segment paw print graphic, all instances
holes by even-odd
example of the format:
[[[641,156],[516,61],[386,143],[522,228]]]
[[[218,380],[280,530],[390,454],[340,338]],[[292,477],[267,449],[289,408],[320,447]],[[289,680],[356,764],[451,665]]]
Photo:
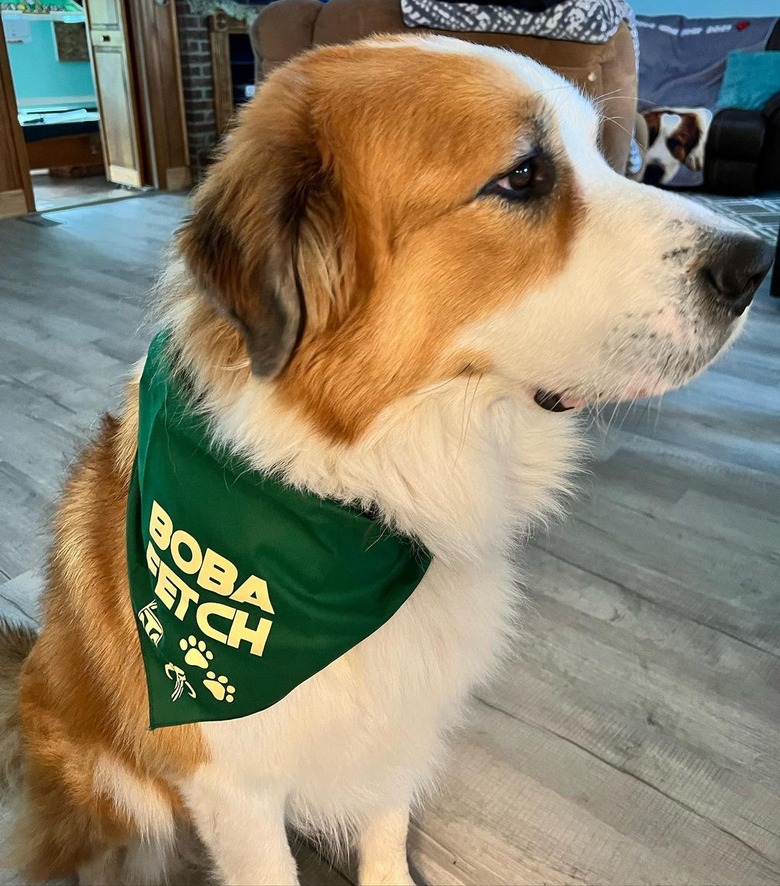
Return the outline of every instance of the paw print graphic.
[[[229,684],[228,678],[222,675],[218,676],[212,671],[208,671],[206,677],[203,681],[204,687],[208,689],[216,700],[220,701],[233,702],[234,699],[235,687]]]
[[[181,639],[179,644],[181,649],[185,652],[184,660],[186,664],[200,668],[205,670],[213,659],[213,653],[208,650],[204,641],[198,641],[195,636],[191,635],[186,639]]]

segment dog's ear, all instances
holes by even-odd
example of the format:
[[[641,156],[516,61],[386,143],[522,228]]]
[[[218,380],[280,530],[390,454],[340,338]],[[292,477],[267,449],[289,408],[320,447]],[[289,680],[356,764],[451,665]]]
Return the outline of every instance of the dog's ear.
[[[256,375],[270,377],[278,375],[290,359],[301,329],[302,311],[293,269],[292,246],[279,230],[277,243],[251,243],[249,233],[241,230],[237,214],[213,187],[203,189],[196,199],[194,211],[179,233],[179,248],[195,278],[215,305],[242,333],[253,371]]]
[[[652,147],[658,136],[660,129],[661,112],[659,110],[643,111],[643,116],[647,125],[648,133],[648,141],[647,148]]]
[[[222,153],[194,198],[194,212],[179,232],[178,245],[183,258],[206,294],[243,335],[254,374],[271,378],[281,373],[290,360],[307,321],[321,319],[323,303],[332,303],[333,276],[345,263],[342,255],[334,255],[344,244],[341,204],[336,196],[312,126],[304,80],[282,70],[264,85],[251,105],[244,110]]]

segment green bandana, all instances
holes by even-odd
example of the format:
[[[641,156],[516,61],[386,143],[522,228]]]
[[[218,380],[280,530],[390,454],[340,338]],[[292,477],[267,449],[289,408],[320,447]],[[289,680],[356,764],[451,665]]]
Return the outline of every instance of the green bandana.
[[[127,550],[131,599],[137,619],[149,695],[150,728],[247,716],[275,704],[296,687],[372,634],[398,610],[420,583],[432,556],[411,540],[357,510],[297,489],[251,468],[211,443],[204,419],[194,409],[185,384],[172,373],[166,356],[167,336],[161,333],[152,341],[141,381],[138,449],[129,492],[127,519]]]

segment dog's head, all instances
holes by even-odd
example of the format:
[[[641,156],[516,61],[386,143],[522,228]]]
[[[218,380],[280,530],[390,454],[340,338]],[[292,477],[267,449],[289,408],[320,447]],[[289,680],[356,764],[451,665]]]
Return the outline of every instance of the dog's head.
[[[612,171],[599,153],[599,115],[577,89],[547,69],[518,55],[447,38],[386,38],[319,49],[274,72],[245,110],[195,200],[194,213],[180,233],[178,249],[211,305],[238,329],[255,375],[273,379],[277,392],[331,439],[356,439],[381,411],[399,399],[471,372],[490,377],[500,395],[525,399],[532,408],[556,408],[656,394],[688,381],[710,362],[739,329],[745,311],[771,260],[760,239],[687,201],[629,181]],[[215,335],[213,312],[202,336]]]
[[[648,128],[648,146],[645,158],[644,182],[650,184],[667,184],[673,179],[683,164],[693,171],[699,171],[703,168],[706,140],[712,118],[712,112],[705,108],[690,108],[668,109],[656,108],[642,113]]]

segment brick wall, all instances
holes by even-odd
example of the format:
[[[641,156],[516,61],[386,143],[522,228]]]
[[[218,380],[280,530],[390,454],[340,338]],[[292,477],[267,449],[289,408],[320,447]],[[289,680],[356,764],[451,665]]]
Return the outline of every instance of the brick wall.
[[[192,169],[196,178],[202,173],[218,140],[215,117],[211,55],[208,21],[206,17],[192,14],[185,0],[176,0],[184,98],[188,138]]]

